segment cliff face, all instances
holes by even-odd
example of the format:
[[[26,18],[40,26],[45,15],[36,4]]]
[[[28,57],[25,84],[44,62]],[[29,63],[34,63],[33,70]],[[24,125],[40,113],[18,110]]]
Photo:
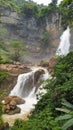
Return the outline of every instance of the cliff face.
[[[37,62],[42,59],[49,59],[50,56],[54,54],[55,54],[57,46],[59,45],[59,41],[61,33],[62,33],[61,20],[61,19],[58,13],[54,14],[47,15],[49,16],[44,18],[44,19],[38,21],[33,17],[28,17],[22,16],[16,12],[7,8],[3,9],[1,9],[1,17],[2,25],[1,23],[0,28],[3,28],[7,30],[7,34],[5,38],[6,38],[6,41],[18,40],[24,42],[28,51],[28,53],[25,59],[24,57],[24,55],[21,60],[23,61],[27,61],[26,59],[28,59],[28,63],[29,62],[34,61],[34,63]],[[45,34],[46,32],[48,39],[48,41],[46,41]],[[49,43],[46,44],[46,42],[47,42]],[[45,44],[44,42],[45,41]]]

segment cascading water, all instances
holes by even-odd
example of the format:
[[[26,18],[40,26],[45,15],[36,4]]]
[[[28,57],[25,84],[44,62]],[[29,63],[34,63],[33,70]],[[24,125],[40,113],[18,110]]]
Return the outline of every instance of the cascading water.
[[[60,38],[61,42],[60,40],[60,44],[56,52],[56,55],[60,55],[58,56],[63,55],[67,55],[69,53],[70,45],[70,28],[68,26],[66,30],[65,30]]]
[[[15,95],[20,97],[23,98],[29,95],[30,92],[33,87],[34,82],[33,84],[34,80],[33,82],[34,71],[31,71],[31,72],[23,74],[20,74],[18,77],[17,83],[14,88],[10,93],[10,95]],[[29,88],[29,93],[28,91]]]
[[[40,68],[34,68],[31,72],[23,74],[20,74],[18,77],[17,83],[13,89],[10,93],[10,96],[15,95],[20,97],[24,99],[25,100],[25,104],[19,105],[18,105],[21,109],[21,114],[25,114],[31,111],[31,109],[35,108],[34,107],[34,104],[36,104],[38,100],[37,99],[36,95],[42,91],[43,90],[38,89],[36,93],[35,89],[36,91],[36,86],[34,84],[34,76],[35,72],[39,70],[39,69],[43,69],[45,73],[46,74],[42,74],[42,79],[45,80],[49,77],[48,71],[46,69]],[[43,85],[39,86],[42,88]],[[45,92],[44,90],[43,92]]]

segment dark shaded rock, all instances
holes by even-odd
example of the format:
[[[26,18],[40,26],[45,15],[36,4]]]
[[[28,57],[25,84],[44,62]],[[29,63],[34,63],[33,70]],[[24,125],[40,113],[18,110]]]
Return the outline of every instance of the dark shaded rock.
[[[51,72],[51,75],[53,75],[54,69],[55,66],[57,61],[57,57],[55,56],[51,58],[48,65],[48,70],[50,74]]]
[[[16,107],[16,102],[13,100],[12,100],[9,105],[11,110],[12,108],[14,110]]]
[[[8,130],[9,126],[9,123],[7,121],[4,125],[4,130]]]
[[[45,73],[43,69],[39,69],[39,70],[35,72],[34,77],[34,83],[35,85],[38,81],[41,75]]]
[[[21,109],[18,107],[16,106],[19,104],[23,104],[25,101],[19,97],[15,96],[8,96],[10,97],[5,97],[4,100],[2,109],[3,113],[6,113],[10,115],[17,113],[21,113],[20,112]]]
[[[20,113],[21,109],[20,108],[16,106],[17,107],[13,110],[10,110],[8,113],[8,115],[12,115],[18,113]]]
[[[10,107],[9,104],[4,104],[2,108],[3,113],[8,113],[10,111]]]

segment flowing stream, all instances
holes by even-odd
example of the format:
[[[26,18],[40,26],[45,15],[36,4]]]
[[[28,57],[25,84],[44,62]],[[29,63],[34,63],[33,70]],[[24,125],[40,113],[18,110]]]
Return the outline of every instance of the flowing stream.
[[[58,56],[63,55],[67,55],[69,53],[70,45],[70,28],[68,26],[66,30],[65,30],[60,38],[60,43],[58,48],[56,52],[56,55],[60,55]]]

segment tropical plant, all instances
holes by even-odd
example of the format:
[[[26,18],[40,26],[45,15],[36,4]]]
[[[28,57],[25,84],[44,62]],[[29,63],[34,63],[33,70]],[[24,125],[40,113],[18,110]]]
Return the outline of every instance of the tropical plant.
[[[64,99],[62,103],[63,107],[61,108],[57,108],[55,109],[61,112],[63,112],[62,115],[62,116],[57,117],[56,120],[58,121],[62,121],[63,120],[64,121],[65,119],[65,122],[62,127],[62,130],[72,130],[73,128],[73,105],[69,102],[65,100]],[[64,112],[66,114],[63,114]]]

